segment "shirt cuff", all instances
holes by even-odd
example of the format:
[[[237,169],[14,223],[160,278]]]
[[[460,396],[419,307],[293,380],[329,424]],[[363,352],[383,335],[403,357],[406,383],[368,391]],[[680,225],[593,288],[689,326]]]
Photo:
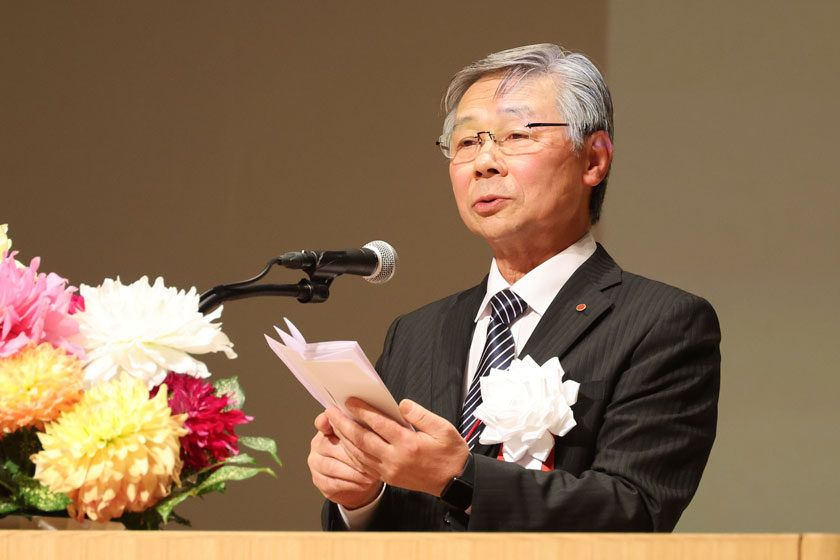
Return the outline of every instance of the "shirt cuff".
[[[345,508],[341,505],[337,504],[341,518],[345,525],[350,530],[364,530],[369,524],[381,500],[387,485],[383,483],[381,491],[373,501],[366,505],[355,509],[349,510]]]

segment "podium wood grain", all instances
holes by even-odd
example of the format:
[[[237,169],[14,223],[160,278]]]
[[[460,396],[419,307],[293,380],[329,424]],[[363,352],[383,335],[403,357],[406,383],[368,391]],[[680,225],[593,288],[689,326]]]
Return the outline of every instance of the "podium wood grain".
[[[669,559],[702,560],[840,560],[840,535],[801,534],[687,534],[665,535],[637,534],[496,533],[490,534],[364,533],[272,532],[203,532],[199,531],[147,532],[81,531],[16,531],[0,531],[0,559],[30,560],[55,559],[185,560],[193,558],[203,560],[323,559],[328,560],[391,560],[431,559],[440,560],[561,558],[565,560],[650,560]]]
[[[826,559],[836,560],[840,559],[840,534],[804,534],[802,541],[801,550],[802,558],[813,558],[821,560]]]

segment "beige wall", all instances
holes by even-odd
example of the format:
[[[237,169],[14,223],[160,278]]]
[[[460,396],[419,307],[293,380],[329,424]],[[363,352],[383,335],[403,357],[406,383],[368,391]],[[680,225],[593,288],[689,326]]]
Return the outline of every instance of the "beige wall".
[[[703,295],[713,303],[721,319],[723,364],[718,439],[699,492],[677,529],[688,531],[838,531],[840,442],[838,320],[840,305],[836,281],[840,268],[840,193],[833,164],[837,159],[840,42],[835,31],[840,14],[837,2],[614,2],[610,2],[608,68],[616,105],[617,153],[611,189],[607,197],[604,237],[614,257],[628,267]]]
[[[149,2],[3,3],[0,11],[0,223],[9,222],[17,250],[77,283],[98,283],[105,277],[165,276],[168,284],[201,289],[253,275],[272,255],[292,249],[357,247],[374,238],[387,239],[399,249],[403,261],[396,280],[379,288],[352,277],[337,279],[330,302],[312,307],[281,299],[244,300],[226,305],[223,323],[241,358],[207,360],[215,376],[240,375],[255,422],[240,432],[275,436],[285,465],[278,477],[232,484],[228,492],[178,509],[201,529],[316,529],[321,499],[310,485],[305,460],[317,406],[272,356],[261,337],[288,315],[311,339],[356,338],[374,360],[389,321],[397,314],[476,282],[486,271],[489,252],[461,226],[449,193],[446,165],[432,144],[440,129],[439,96],[450,75],[465,63],[497,49],[548,40],[588,53],[605,70],[615,95],[617,116],[616,160],[600,236],[622,265],[706,296],[717,307],[723,326],[724,376],[719,439],[698,496],[678,528],[685,531],[836,531],[838,443],[836,318],[839,306],[832,280],[838,274],[837,186],[824,164],[835,152],[838,42],[829,35],[838,14],[832,3],[735,3],[591,2],[517,2],[489,0],[468,6],[457,2]],[[275,282],[295,282],[298,274],[277,270]]]

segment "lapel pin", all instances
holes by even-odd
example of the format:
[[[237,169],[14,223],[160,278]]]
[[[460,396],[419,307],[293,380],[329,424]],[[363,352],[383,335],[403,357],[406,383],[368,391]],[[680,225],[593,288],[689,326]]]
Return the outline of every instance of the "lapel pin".
[[[581,312],[585,310],[586,308],[586,304],[580,303],[582,304],[579,304],[575,307],[576,311]]]

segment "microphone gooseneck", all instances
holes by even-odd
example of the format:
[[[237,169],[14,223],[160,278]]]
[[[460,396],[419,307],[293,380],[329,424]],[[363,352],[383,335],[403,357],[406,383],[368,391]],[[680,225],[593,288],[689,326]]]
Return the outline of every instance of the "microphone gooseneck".
[[[290,252],[270,260],[260,274],[248,280],[215,286],[200,296],[199,303],[199,312],[208,313],[224,301],[254,297],[262,295],[278,295],[294,297],[302,303],[315,303],[324,302],[329,296],[331,283],[338,275],[351,274],[363,276],[368,282],[381,285],[394,277],[399,260],[396,250],[386,242],[377,239],[360,248],[337,251],[306,251]],[[292,269],[303,270],[310,277],[301,279],[297,284],[257,284],[270,270],[273,265],[280,265]]]

